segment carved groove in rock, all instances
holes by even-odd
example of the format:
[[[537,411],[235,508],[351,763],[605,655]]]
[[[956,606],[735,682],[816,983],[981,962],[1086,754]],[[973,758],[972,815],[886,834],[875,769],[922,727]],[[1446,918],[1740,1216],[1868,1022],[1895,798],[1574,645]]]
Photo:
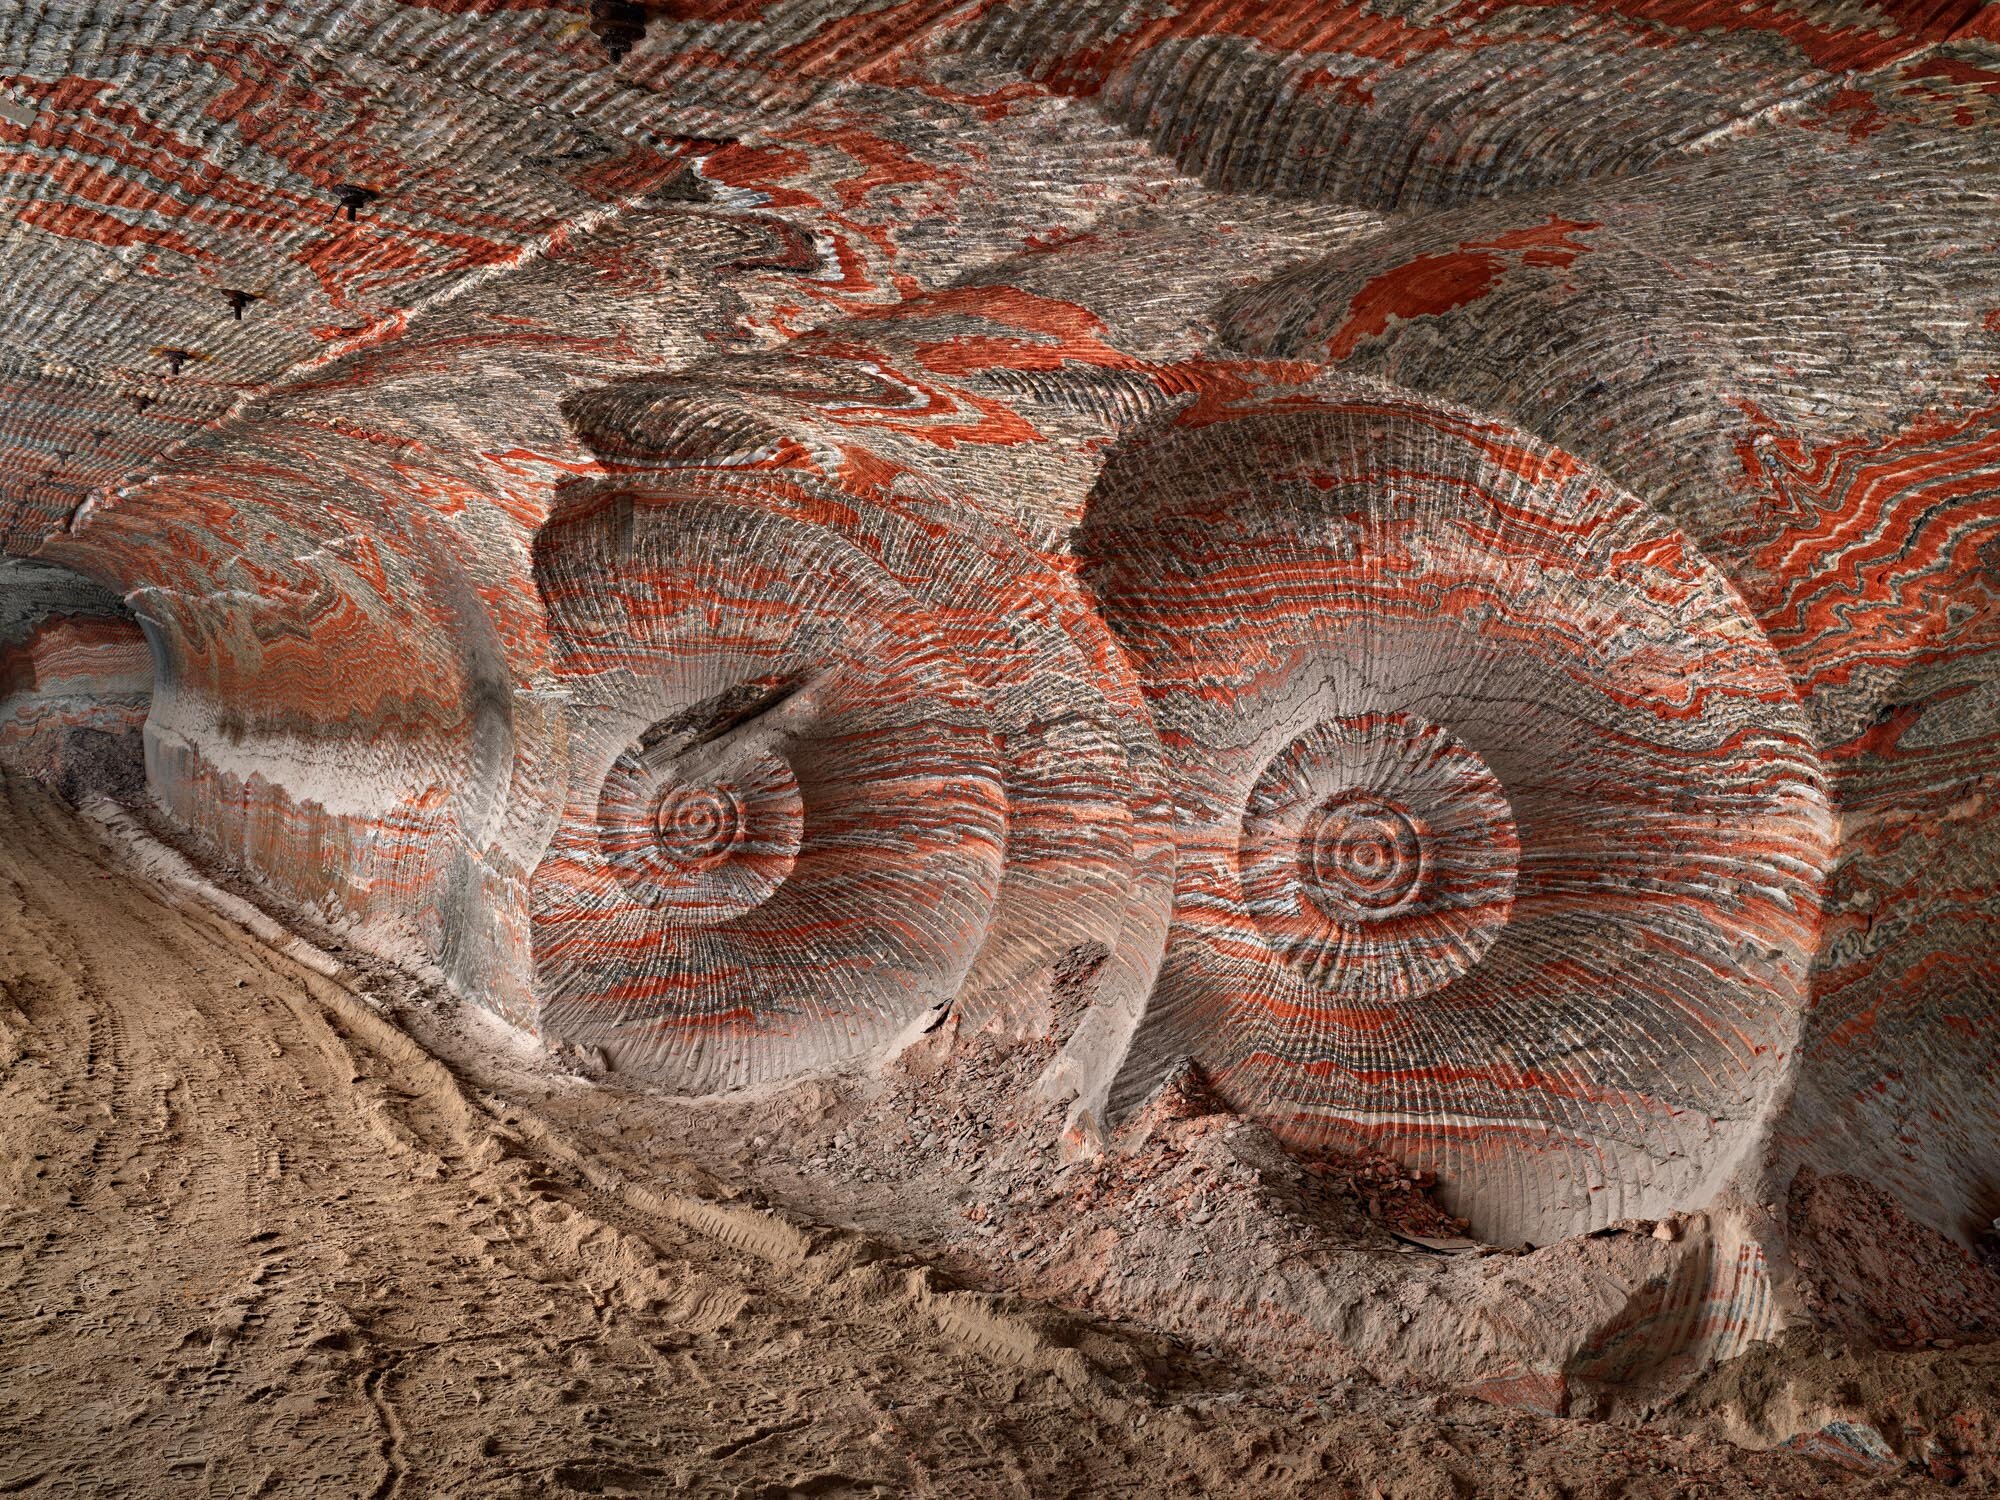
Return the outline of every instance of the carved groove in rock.
[[[975,959],[955,994],[934,994],[907,1020],[942,1014],[947,1004],[966,1022],[1018,1034],[1046,1024],[1041,996],[1053,967],[1089,952],[1103,957],[1093,1005],[1080,1018],[1055,1074],[1099,1113],[1111,1069],[1150,986],[1165,933],[1173,857],[1155,737],[1130,668],[1066,570],[1012,528],[1008,511],[977,507],[897,457],[942,427],[946,445],[1002,426],[981,413],[994,403],[928,371],[907,372],[893,354],[909,348],[907,332],[894,327],[866,329],[873,344],[827,336],[811,354],[719,365],[708,382],[633,383],[577,402],[571,414],[606,459],[635,474],[626,486],[632,516],[667,512],[705,494],[773,515],[869,557],[920,605],[926,620],[981,692],[1004,763],[1006,818],[1002,873]],[[822,1064],[845,1053],[814,1054],[781,1037],[751,1044],[746,1070],[759,1077]],[[625,563],[612,554],[573,564],[553,561],[565,545],[544,548],[543,572],[598,569],[604,579],[620,578]],[[905,321],[926,331],[976,323],[973,313],[915,305]],[[967,429],[946,420],[961,411],[986,425]],[[842,1043],[857,1052],[884,1037]]]

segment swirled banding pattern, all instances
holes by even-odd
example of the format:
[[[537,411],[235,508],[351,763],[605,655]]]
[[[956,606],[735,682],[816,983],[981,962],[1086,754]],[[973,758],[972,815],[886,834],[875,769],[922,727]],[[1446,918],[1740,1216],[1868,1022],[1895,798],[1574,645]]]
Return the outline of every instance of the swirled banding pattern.
[[[1438,1170],[1458,1207],[1490,1234],[1543,1238],[1673,1202],[1728,1171],[1749,1142],[1799,1029],[1829,832],[1823,782],[1783,672],[1733,593],[1667,525],[1572,462],[1506,430],[1417,402],[1363,395],[1186,426],[1129,448],[1109,463],[1086,534],[1090,581],[1137,668],[1173,765],[1181,857],[1172,943],[1118,1094],[1133,1100],[1180,1054],[1202,1060],[1226,1096],[1302,1148],[1368,1143]]]
[[[1713,1280],[1634,1297],[1616,1331],[1634,1349],[1683,1314],[1732,1348],[1769,1330],[1812,1241],[1849,1235],[1860,1178],[1933,1233],[1976,1240],[2000,1200],[2000,8],[1973,0],[1876,5],[1206,0],[582,5],[576,0],[228,0],[209,6],[31,0],[1,16],[0,550],[33,565],[0,568],[0,758],[78,790],[108,774],[277,901],[537,1033],[689,1094],[905,1060],[990,1104],[989,1060],[1038,1097],[984,1113],[1097,1150],[1184,1059],[1300,1152],[1365,1145],[1430,1169],[1479,1235],[1536,1240],[1680,1208],[1746,1217],[1703,1248]],[[1907,1284],[1867,1315],[1889,1329],[1929,1325],[1940,1299],[1887,1212],[1848,1258]]]

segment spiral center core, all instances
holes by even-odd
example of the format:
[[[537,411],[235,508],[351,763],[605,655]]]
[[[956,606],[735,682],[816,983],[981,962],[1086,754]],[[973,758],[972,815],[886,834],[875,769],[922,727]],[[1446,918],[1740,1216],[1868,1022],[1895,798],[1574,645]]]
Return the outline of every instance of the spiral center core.
[[[1247,793],[1238,839],[1237,874],[1245,908],[1276,956],[1321,990],[1374,1003],[1400,1003],[1434,992],[1468,972],[1506,928],[1511,917],[1520,846],[1505,789],[1481,757],[1446,729],[1414,713],[1383,711],[1312,723],[1273,755]]]
[[[1400,807],[1376,797],[1349,793],[1326,802],[1306,824],[1301,843],[1309,876],[1321,891],[1359,915],[1380,914],[1406,904],[1420,892],[1425,854],[1419,825]]]
[[[655,820],[661,849],[673,862],[704,869],[721,861],[745,837],[743,808],[733,789],[726,787],[673,787],[662,797]]]

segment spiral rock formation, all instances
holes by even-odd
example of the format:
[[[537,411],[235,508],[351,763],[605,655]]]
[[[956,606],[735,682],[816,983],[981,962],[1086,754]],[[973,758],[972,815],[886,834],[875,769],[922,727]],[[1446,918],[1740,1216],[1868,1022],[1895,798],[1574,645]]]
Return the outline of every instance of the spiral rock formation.
[[[604,502],[549,534],[542,569],[570,662],[594,702],[590,740],[572,746],[576,804],[537,874],[533,907],[545,1024],[559,1034],[597,1042],[629,1066],[633,1047],[691,1089],[718,1087],[783,1073],[875,1043],[956,995],[981,945],[1001,877],[1007,810],[1000,746],[985,697],[920,604],[879,567],[828,532],[740,504],[681,497],[672,503]],[[620,545],[616,591],[601,591],[590,565],[607,545]],[[630,530],[614,544],[604,528],[620,520]]]
[[[1320,719],[1275,755],[1252,786],[1243,811],[1238,867],[1245,906],[1273,952],[1316,987],[1361,1003],[1416,999],[1448,984],[1477,963],[1508,923],[1517,875],[1519,843],[1507,794],[1484,761],[1448,731],[1422,717],[1396,712]]]
[[[2000,22],[1968,0],[1878,6],[1447,3],[1029,0],[1009,6],[700,0],[587,16],[575,0],[27,4],[0,22],[0,753],[64,782],[92,733],[143,744],[147,796],[198,845],[284,901],[543,1036],[689,1093],[883,1063],[931,1026],[979,1031],[1063,1105],[1067,1149],[1102,1149],[1185,1061],[1301,1153],[1367,1146],[1429,1169],[1478,1234],[1539,1240],[1676,1209],[1737,1214],[1657,1310],[1747,1341],[1769,1332],[1807,1243],[1875,1189],[1964,1252],[2000,1211],[2000,822],[2000,404]],[[1890,1228],[1853,1258],[1900,1265]]]
[[[1800,1169],[1893,1185],[1899,1200],[1934,1230],[1960,1238],[1985,1232],[2000,1208],[2000,1081],[1991,1019],[2000,1003],[2000,934],[1988,895],[2000,873],[1992,779],[2000,717],[2000,619],[1993,611],[1992,561],[2000,544],[2000,416],[1991,381],[2000,353],[1999,68],[1991,35],[1970,35],[1871,70],[1716,153],[1692,153],[1642,173],[1415,219],[1393,233],[1301,265],[1228,299],[1225,338],[1262,354],[1320,359],[1499,415],[1589,460],[1678,523],[1737,586],[1797,691],[1843,817],[1793,1091],[1774,1127],[1776,1197]],[[1922,1321],[1927,1293],[1910,1291],[1908,1315]]]
[[[1438,1171],[1457,1204],[1489,1233],[1543,1238],[1661,1209],[1724,1177],[1754,1137],[1799,1032],[1831,833],[1823,779],[1783,670],[1724,582],[1671,529],[1587,470],[1502,427],[1392,396],[1357,394],[1206,420],[1127,447],[1107,467],[1087,525],[1088,578],[1136,665],[1172,760],[1181,865],[1172,946],[1120,1092],[1142,1094],[1177,1055],[1197,1056],[1226,1096],[1302,1147],[1371,1145]]]

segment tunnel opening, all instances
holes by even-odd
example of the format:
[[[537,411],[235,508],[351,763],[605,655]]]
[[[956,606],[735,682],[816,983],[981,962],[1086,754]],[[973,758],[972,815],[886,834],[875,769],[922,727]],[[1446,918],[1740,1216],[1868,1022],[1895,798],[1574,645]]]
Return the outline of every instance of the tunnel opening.
[[[74,803],[102,794],[129,800],[145,788],[143,731],[152,700],[155,655],[145,628],[117,594],[74,571],[34,560],[0,558],[0,765],[37,778]]]

